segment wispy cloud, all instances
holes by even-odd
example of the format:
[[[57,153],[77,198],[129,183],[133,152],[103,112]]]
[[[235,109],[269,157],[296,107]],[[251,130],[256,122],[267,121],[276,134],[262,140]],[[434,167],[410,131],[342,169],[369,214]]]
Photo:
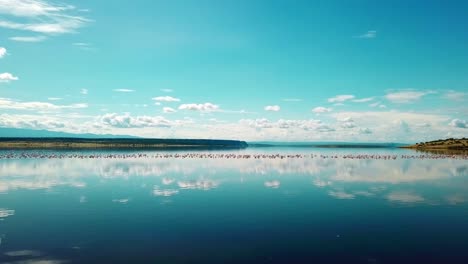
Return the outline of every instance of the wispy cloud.
[[[64,98],[54,97],[48,97],[47,99],[50,101],[56,101],[61,100]]]
[[[115,89],[112,91],[117,92],[127,93],[134,92],[136,91],[132,89]]]
[[[160,97],[155,97],[151,99],[158,102],[179,102],[180,100],[181,99],[169,96],[158,96]]]
[[[176,112],[176,110],[170,107],[163,107],[163,112],[166,113],[172,113]]]
[[[276,105],[272,105],[270,106],[265,106],[264,109],[266,111],[271,111],[276,112],[280,111],[281,107],[280,109],[280,106]]]
[[[375,30],[370,30],[365,33],[354,37],[357,37],[355,38],[369,39],[376,38],[377,36],[377,31]]]
[[[121,128],[126,128],[149,127],[168,127],[173,126],[171,122],[160,116],[132,116],[128,114],[121,115],[114,113],[110,113],[102,116],[99,119],[102,124],[109,126]]]
[[[6,48],[2,47],[0,47],[0,58],[3,58],[7,53],[7,52]]]
[[[80,103],[68,105],[58,105],[46,102],[35,102],[37,101],[29,102],[23,102],[17,101],[7,98],[0,98],[0,109],[26,110],[32,110],[30,111],[37,110],[41,110],[45,111],[50,110],[71,109],[75,109],[86,108],[89,106],[85,103]]]
[[[87,95],[88,93],[88,89],[81,89],[80,92],[80,94]]]
[[[62,4],[44,0],[0,0],[0,14],[4,14],[12,17],[13,20],[0,19],[0,27],[16,30],[20,30],[52,35],[56,35],[75,32],[80,28],[90,21],[90,20],[82,16],[72,14],[76,10],[75,6]]]
[[[196,111],[207,112],[211,112],[219,110],[219,106],[208,102],[207,103],[201,104],[194,104],[196,103],[188,104],[183,104],[178,107],[179,110],[187,110]]]
[[[9,37],[9,40],[20,42],[32,42],[30,43],[40,42],[45,40],[48,39],[44,36],[38,35],[40,36],[19,36]]]
[[[367,128],[360,128],[359,131],[360,134],[371,134],[373,133],[371,129]]]
[[[383,104],[379,101],[369,104],[370,107],[387,108],[385,107],[387,106]]]
[[[455,101],[464,101],[468,93],[464,92],[454,91],[455,90],[451,90],[447,92],[446,92],[443,97],[450,100]]]
[[[406,91],[400,91],[388,93],[386,94],[385,98],[390,101],[394,103],[411,103],[416,101],[420,99],[424,96],[434,92],[426,91],[415,91],[410,90]]]
[[[369,102],[374,100],[374,97],[370,97],[366,98],[356,99],[352,100],[352,102],[360,103]]]
[[[91,43],[83,42],[74,42],[76,43],[72,43],[72,45],[82,50],[88,51],[92,51],[96,50]]]
[[[11,81],[15,81],[19,79],[19,78],[10,73],[6,72],[4,73],[0,73],[0,83],[7,83]]]
[[[268,129],[291,130],[308,131],[327,132],[334,131],[334,128],[322,123],[320,120],[313,120],[315,119],[307,120],[298,120],[284,119],[280,119],[276,121],[271,121],[265,118],[261,118],[257,119],[240,119],[239,123],[246,126],[257,129]]]
[[[312,109],[312,113],[313,112],[317,114],[331,112],[332,110],[332,108],[318,107],[316,107]]]
[[[337,95],[337,96],[330,98],[328,98],[328,102],[333,103],[337,103],[344,102],[348,100],[354,99],[356,97],[353,95]]]
[[[160,91],[167,93],[173,92],[173,89],[160,89]]]
[[[80,42],[76,42],[71,44],[74,46],[81,47],[88,47],[92,45],[90,43]]]

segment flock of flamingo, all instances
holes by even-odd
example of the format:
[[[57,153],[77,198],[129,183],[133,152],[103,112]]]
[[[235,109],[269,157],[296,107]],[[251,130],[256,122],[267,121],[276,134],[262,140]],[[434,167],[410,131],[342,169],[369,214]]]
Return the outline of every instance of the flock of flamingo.
[[[154,153],[150,154],[146,153],[128,153],[124,154],[120,153],[109,154],[111,153],[99,154],[95,153],[89,154],[65,153],[58,154],[35,152],[10,152],[6,153],[0,153],[0,160],[5,159],[133,159],[140,158],[163,159],[281,159],[337,159],[344,159],[379,160],[414,159],[451,159],[468,160],[468,155],[429,154],[411,155],[403,154],[399,155],[379,154],[331,154],[327,155],[323,154],[252,154],[220,153],[178,153],[174,154],[170,153]]]

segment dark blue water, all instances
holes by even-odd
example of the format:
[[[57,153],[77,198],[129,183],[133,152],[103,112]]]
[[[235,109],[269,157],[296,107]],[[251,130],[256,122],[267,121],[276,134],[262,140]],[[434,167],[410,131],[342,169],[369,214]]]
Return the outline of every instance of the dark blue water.
[[[207,158],[153,158],[153,152],[142,158],[124,158],[0,159],[0,263],[468,263],[468,164],[466,159],[405,159],[401,155],[416,154],[406,150],[344,150],[321,150],[271,148],[228,152],[238,154],[266,153],[303,154],[302,158],[217,159]],[[358,153],[365,154],[396,155],[395,160],[365,159],[343,159],[342,155]]]

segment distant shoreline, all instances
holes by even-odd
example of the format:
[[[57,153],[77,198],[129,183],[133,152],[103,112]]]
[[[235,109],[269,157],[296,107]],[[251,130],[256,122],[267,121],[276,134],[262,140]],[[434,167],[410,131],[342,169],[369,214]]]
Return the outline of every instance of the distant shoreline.
[[[273,147],[286,148],[338,148],[369,149],[373,148],[386,149],[398,148],[429,152],[461,151],[464,152],[468,151],[468,139],[451,139],[423,142],[412,145],[407,145],[396,143],[361,143],[339,142],[308,142],[296,143],[254,142],[248,143],[244,141],[233,140],[193,139],[160,139],[138,138],[85,138],[63,137],[0,137],[0,149],[153,149],[157,150],[194,149],[234,149],[257,148],[269,148]]]
[[[0,149],[240,149],[247,148],[247,143],[243,141],[231,140],[192,139],[154,139],[124,138],[98,139],[70,138],[13,138],[0,138]]]
[[[59,137],[0,137],[0,149],[156,149],[160,150],[181,149],[234,149],[255,148],[285,147],[292,148],[396,148],[403,145],[394,143],[361,143],[331,142],[290,143],[284,142],[270,143],[256,142],[248,143],[244,141],[232,140],[191,139],[159,139],[137,138],[91,138]]]
[[[332,143],[326,142],[328,143],[301,143],[297,144],[291,143],[276,144],[272,143],[249,143],[249,147],[254,148],[267,148],[271,147],[280,148],[396,148],[404,145],[403,144],[389,143],[350,143],[340,142]]]

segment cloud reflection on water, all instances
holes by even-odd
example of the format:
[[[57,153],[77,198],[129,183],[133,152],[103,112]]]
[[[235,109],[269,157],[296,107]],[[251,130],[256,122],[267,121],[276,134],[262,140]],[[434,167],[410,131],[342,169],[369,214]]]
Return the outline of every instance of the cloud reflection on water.
[[[468,166],[464,160],[451,159],[437,160],[430,159],[422,160],[408,160],[404,159],[388,160],[354,159],[293,158],[275,159],[190,159],[178,160],[174,159],[130,158],[123,159],[115,158],[113,159],[54,159],[0,160],[0,193],[7,193],[14,190],[23,189],[33,190],[42,189],[49,189],[60,186],[67,186],[85,189],[91,180],[97,178],[101,180],[128,179],[135,177],[152,178],[160,178],[159,182],[169,188],[163,189],[157,188],[153,189],[153,195],[166,197],[178,194],[182,190],[211,190],[221,185],[240,181],[244,183],[260,180],[266,188],[276,188],[288,184],[283,180],[301,177],[310,178],[312,185],[323,189],[330,196],[339,199],[356,199],[360,197],[382,197],[391,202],[408,203],[423,203],[427,198],[407,186],[413,184],[434,185],[439,188],[452,189],[461,195],[443,197],[445,203],[456,204],[465,202],[468,198],[462,193],[467,193],[468,189],[466,182],[456,178],[468,177]],[[273,175],[276,179],[272,180]]]
[[[6,217],[13,216],[15,214],[15,210],[6,209],[4,208],[0,208],[0,220],[4,219],[2,218],[8,218]]]

